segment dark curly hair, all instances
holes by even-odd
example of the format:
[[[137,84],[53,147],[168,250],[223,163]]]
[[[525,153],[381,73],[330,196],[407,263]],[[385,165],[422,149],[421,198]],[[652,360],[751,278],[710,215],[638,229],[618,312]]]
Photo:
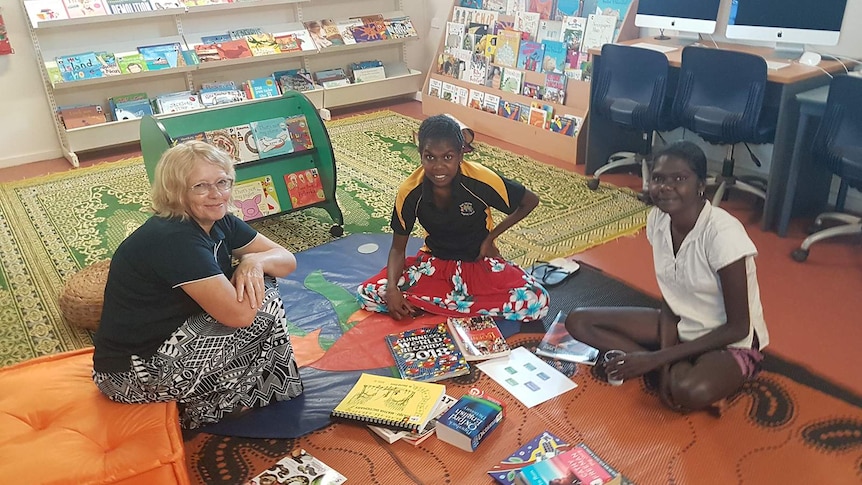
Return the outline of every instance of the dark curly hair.
[[[459,125],[455,120],[448,116],[442,114],[432,116],[424,120],[419,127],[418,136],[418,148],[421,153],[430,141],[443,141],[451,143],[452,146],[460,150],[464,145],[464,136]]]

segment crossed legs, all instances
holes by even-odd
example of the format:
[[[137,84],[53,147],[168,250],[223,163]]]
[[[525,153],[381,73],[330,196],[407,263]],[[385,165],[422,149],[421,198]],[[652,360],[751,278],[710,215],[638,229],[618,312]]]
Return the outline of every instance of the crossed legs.
[[[662,402],[678,411],[704,409],[728,396],[740,388],[745,380],[741,369],[735,358],[724,348],[674,362],[657,369],[660,374],[659,389]],[[680,343],[676,338],[662,345],[662,332],[658,309],[634,307],[588,307],[574,310],[567,317],[566,328],[573,337],[604,352],[610,349],[619,349],[628,353],[651,352]],[[674,327],[672,334],[677,335]]]

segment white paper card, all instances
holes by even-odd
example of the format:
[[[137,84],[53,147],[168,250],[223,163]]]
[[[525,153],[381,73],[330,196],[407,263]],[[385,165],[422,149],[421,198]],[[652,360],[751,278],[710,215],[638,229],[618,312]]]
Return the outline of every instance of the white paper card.
[[[532,407],[578,387],[572,380],[523,347],[517,347],[506,357],[486,361],[475,365],[482,371],[503,387],[528,408]]]

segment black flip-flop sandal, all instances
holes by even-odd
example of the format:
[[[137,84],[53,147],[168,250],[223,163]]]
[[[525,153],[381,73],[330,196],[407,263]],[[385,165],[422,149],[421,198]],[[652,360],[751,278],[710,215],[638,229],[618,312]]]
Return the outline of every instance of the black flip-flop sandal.
[[[530,267],[529,273],[547,287],[552,287],[561,284],[571,273],[558,266],[545,262],[537,261],[534,265]]]

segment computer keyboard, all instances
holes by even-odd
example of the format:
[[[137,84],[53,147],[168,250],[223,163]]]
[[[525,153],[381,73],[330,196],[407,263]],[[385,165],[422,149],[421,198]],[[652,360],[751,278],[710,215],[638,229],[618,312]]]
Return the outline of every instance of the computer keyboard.
[[[767,60],[766,62],[768,69],[775,70],[783,68],[788,66],[791,64],[787,63]]]

